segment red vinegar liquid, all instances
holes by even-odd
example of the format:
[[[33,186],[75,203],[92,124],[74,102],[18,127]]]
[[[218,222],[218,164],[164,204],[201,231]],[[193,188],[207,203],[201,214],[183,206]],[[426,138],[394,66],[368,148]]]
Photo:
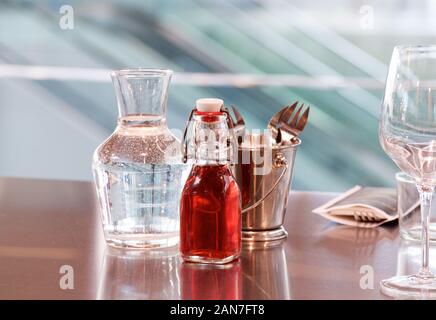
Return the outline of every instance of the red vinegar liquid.
[[[182,193],[181,206],[180,250],[183,260],[195,262],[226,263],[235,259],[239,256],[241,248],[241,215],[240,192],[228,165],[194,165],[188,178]]]

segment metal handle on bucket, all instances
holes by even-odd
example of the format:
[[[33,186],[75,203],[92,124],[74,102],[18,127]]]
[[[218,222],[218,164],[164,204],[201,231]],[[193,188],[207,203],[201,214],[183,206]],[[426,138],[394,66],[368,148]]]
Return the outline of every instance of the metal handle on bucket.
[[[269,196],[274,190],[278,184],[284,176],[288,167],[288,163],[285,158],[282,154],[278,154],[275,160],[274,166],[277,167],[284,167],[281,174],[270,190],[259,200],[254,203],[248,207],[242,210],[242,214],[250,210],[255,208]]]

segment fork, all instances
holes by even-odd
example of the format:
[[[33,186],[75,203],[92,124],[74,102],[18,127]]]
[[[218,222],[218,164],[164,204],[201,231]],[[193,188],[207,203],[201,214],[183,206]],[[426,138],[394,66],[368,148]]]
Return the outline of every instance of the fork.
[[[272,118],[270,120],[267,127],[271,132],[272,136],[276,143],[279,143],[282,139],[280,130],[278,128],[279,121],[283,114],[289,106],[287,106],[282,109],[274,114]],[[298,102],[298,101],[294,103],[295,106]]]
[[[353,214],[355,220],[359,222],[378,222],[382,220],[375,217],[372,213],[366,212],[361,211],[360,214],[355,213],[354,216]]]
[[[245,121],[244,121],[242,116],[237,109],[237,108],[232,105],[231,107],[236,118],[236,121],[234,120],[229,111],[226,107],[223,111],[227,114],[229,122],[230,122],[230,129],[232,129],[235,134],[237,138],[238,144],[241,144],[243,140],[243,136],[245,135]]]
[[[299,136],[299,135],[304,129],[307,123],[310,107],[307,107],[300,117],[300,115],[304,107],[304,103],[303,102],[296,112],[295,111],[298,105],[298,101],[292,105],[287,108],[282,114],[279,120],[278,126],[280,135],[282,140],[290,141],[295,138]]]

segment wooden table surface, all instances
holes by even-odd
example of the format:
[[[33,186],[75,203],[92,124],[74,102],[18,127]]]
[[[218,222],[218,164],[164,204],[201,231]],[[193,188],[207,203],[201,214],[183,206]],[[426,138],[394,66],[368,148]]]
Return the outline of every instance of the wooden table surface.
[[[311,213],[312,209],[332,198],[335,194],[321,193],[292,192],[285,221],[289,237],[285,241],[244,246],[241,259],[237,262],[220,268],[181,263],[176,248],[158,251],[117,250],[106,247],[103,237],[92,182],[83,182],[0,178],[0,299],[242,299],[382,299],[378,284],[381,279],[400,273],[416,270],[419,262],[419,246],[399,240],[396,224],[374,229],[359,229],[337,225]]]

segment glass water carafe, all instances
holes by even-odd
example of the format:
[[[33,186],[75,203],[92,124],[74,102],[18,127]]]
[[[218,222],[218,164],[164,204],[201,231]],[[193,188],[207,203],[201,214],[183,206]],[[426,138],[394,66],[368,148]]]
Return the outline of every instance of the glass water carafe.
[[[166,123],[166,113],[167,93],[172,71],[152,69],[131,69],[116,71],[111,74],[115,89],[119,112],[118,124],[113,134],[96,149],[93,161],[93,170],[100,206],[104,233],[107,243],[111,246],[145,248],[165,247],[177,245],[179,237],[179,205],[181,189],[184,183],[184,174],[186,166],[181,162],[180,143],[169,130]]]

